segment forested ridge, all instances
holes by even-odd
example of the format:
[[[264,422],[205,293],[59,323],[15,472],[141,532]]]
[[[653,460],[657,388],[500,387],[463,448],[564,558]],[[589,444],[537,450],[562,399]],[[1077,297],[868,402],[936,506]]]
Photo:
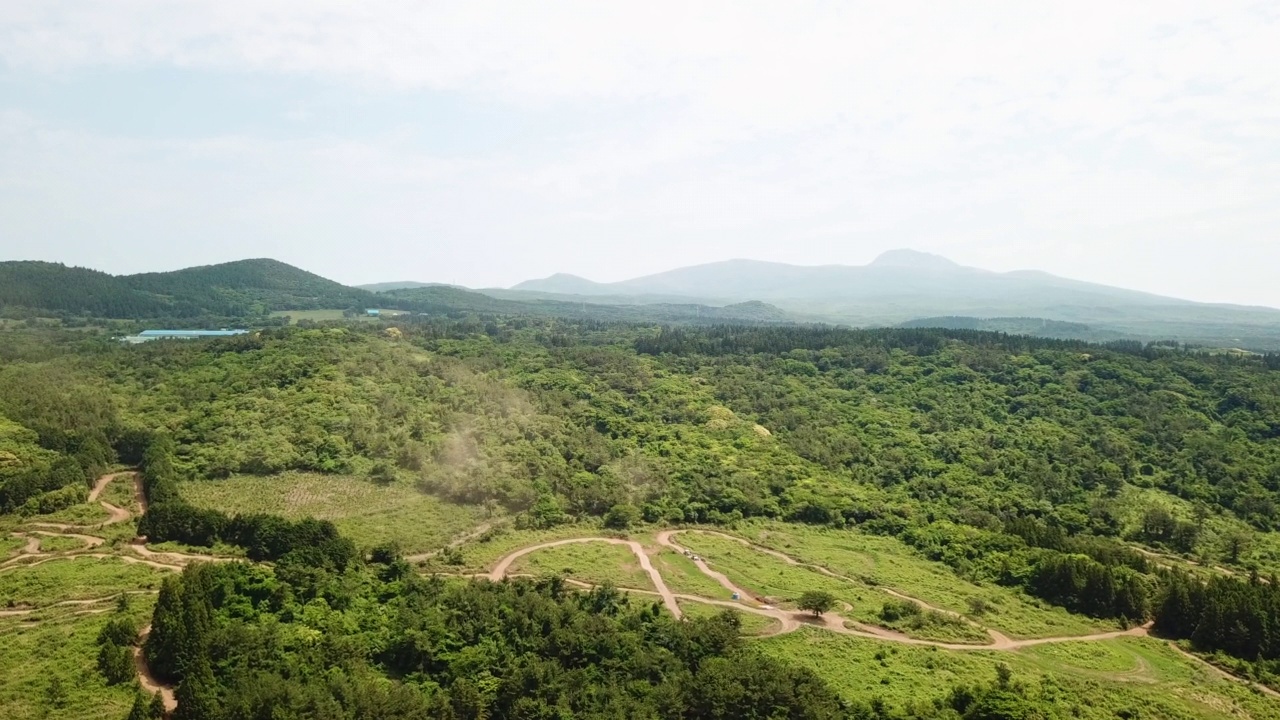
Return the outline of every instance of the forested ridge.
[[[0,262],[0,308],[18,317],[37,310],[54,311],[66,317],[87,316],[121,319],[227,319],[260,318],[273,310],[373,307],[374,294],[345,286],[277,261],[266,259],[254,259],[160,273],[115,276],[89,269],[36,261]]]
[[[115,276],[90,269],[36,261],[0,262],[0,317],[24,320],[53,318],[69,326],[122,324],[121,321],[142,321],[179,327],[212,327],[282,323],[283,319],[269,317],[273,311],[343,310],[347,315],[361,315],[369,308],[391,308],[407,312],[463,317],[476,313],[553,317],[607,321],[708,323],[721,321],[744,322],[787,322],[792,316],[762,302],[747,302],[721,307],[687,304],[615,305],[532,299],[521,301],[501,299],[461,288],[433,286],[376,293],[344,285],[271,259],[253,259],[165,272]]]
[[[506,593],[528,594],[531,614],[575,615],[601,595],[564,594],[547,585],[445,587],[407,577],[388,549],[380,570],[326,523],[226,514],[193,507],[177,495],[176,481],[293,470],[368,476],[371,482],[410,478],[427,492],[516,514],[524,527],[549,527],[578,518],[612,516],[661,525],[767,518],[895,536],[968,580],[1003,584],[1088,616],[1144,622],[1203,651],[1228,653],[1266,681],[1275,670],[1279,603],[1265,579],[1248,580],[1249,566],[1280,567],[1270,541],[1280,486],[1280,377],[1275,359],[1201,354],[1167,346],[1051,341],[964,330],[747,327],[669,328],[498,316],[462,319],[411,317],[394,323],[269,329],[234,339],[122,347],[96,335],[12,329],[0,365],[0,499],[9,513],[84,491],[88,477],[118,462],[142,465],[151,509],[139,529],[156,539],[241,546],[250,558],[275,561],[276,571],[219,568],[192,582],[213,628],[196,643],[211,666],[173,661],[178,673],[194,672],[219,710],[189,717],[252,717],[224,703],[252,685],[280,694],[302,716],[324,705],[337,717],[350,717],[362,692],[373,702],[475,718],[473,689],[491,711],[520,672],[511,664],[487,687],[457,686],[461,658],[423,667],[378,649],[398,635],[435,638],[416,615],[375,642],[329,633],[352,659],[344,679],[297,688],[262,677],[306,677],[314,647],[274,665],[242,666],[279,622],[296,634],[309,606],[345,613],[374,598],[429,614],[513,602]],[[665,717],[719,717],[688,712],[700,689],[697,662],[676,653],[672,696],[626,698]],[[617,598],[605,614],[623,632],[670,644],[689,631]],[[1233,567],[1238,576],[1213,580],[1170,572],[1135,545]],[[579,701],[574,717],[612,716],[617,688],[635,680],[629,667],[606,679],[594,700],[545,698],[543,708]],[[531,653],[528,673],[577,682],[561,651],[510,640]],[[879,712],[873,708],[836,708],[817,684],[809,695],[779,701],[817,717]],[[410,696],[359,680],[371,671],[411,680],[428,690]],[[963,693],[936,712],[970,715]],[[174,607],[186,578],[170,586],[160,605]],[[470,669],[507,660],[471,657]]]

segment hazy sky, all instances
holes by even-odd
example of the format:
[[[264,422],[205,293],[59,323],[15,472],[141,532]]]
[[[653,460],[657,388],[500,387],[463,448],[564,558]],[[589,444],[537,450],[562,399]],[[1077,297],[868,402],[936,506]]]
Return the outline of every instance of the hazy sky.
[[[694,263],[741,257],[809,264],[862,264],[888,248],[911,247],[994,270],[1027,268],[1195,299],[1280,305],[1280,3],[1270,0],[1007,2],[602,2],[150,0],[3,0],[0,4],[0,259],[47,259],[129,273],[269,255],[347,283],[411,279],[500,286],[561,270],[609,281]]]

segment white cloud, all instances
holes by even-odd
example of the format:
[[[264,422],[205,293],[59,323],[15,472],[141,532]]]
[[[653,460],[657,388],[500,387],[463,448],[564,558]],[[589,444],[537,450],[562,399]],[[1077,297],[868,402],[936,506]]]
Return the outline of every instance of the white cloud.
[[[35,227],[75,198],[107,235],[125,235],[132,212],[158,213],[154,233],[194,232],[179,219],[195,217],[208,237],[238,231],[270,249],[290,249],[306,227],[316,270],[353,271],[340,246],[344,235],[365,231],[402,256],[429,258],[411,269],[426,278],[439,269],[472,283],[508,282],[561,269],[610,280],[687,261],[747,256],[806,262],[858,262],[889,246],[914,245],[996,267],[1039,266],[1082,277],[1203,298],[1280,303],[1280,295],[1257,270],[1259,260],[1280,261],[1273,242],[1280,194],[1280,13],[1272,3],[1223,1],[850,3],[644,2],[448,3],[197,0],[12,1],[0,4],[0,61],[14,73],[50,77],[98,67],[170,67],[306,78],[365,92],[479,98],[501,113],[570,113],[585,107],[613,109],[599,126],[544,138],[537,152],[491,149],[445,160],[398,138],[302,137],[288,141],[221,135],[197,142],[112,136],[11,116],[0,142],[0,183],[26,184],[24,209],[10,202],[0,233]],[[361,281],[392,272],[372,259],[357,261]],[[1182,254],[1151,262],[1149,249],[1162,238]],[[1205,283],[1206,267],[1223,277]]]

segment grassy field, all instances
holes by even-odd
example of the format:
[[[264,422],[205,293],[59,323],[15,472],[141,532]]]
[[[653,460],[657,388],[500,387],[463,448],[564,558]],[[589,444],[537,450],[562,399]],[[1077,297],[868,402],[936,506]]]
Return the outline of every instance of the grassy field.
[[[708,577],[696,568],[693,562],[680,553],[664,548],[652,556],[652,563],[662,576],[669,589],[674,592],[716,599],[731,600],[731,593],[714,580]]]
[[[139,511],[136,501],[135,492],[135,486],[132,478],[128,476],[121,476],[111,482],[103,492],[99,499],[128,510],[136,515]]]
[[[32,567],[6,568],[0,575],[0,607],[29,605],[39,607],[65,600],[96,598],[132,590],[158,589],[165,572],[142,565],[128,563],[112,558],[75,557],[54,559]]]
[[[1073,643],[1032,648],[1014,652],[950,652],[928,648],[889,644],[806,629],[758,641],[757,647],[774,656],[813,669],[850,701],[872,702],[878,699],[890,707],[900,708],[944,702],[951,685],[993,681],[1000,663],[1010,666],[1015,681],[1054,694],[1060,703],[1075,706],[1062,717],[1097,718],[1280,718],[1280,704],[1234,683],[1212,678],[1176,656],[1158,641],[1126,639],[1096,643]]]
[[[109,519],[109,513],[97,502],[74,505],[54,513],[25,517],[22,521],[31,522],[39,522],[60,523],[73,525],[92,526],[103,522]]]
[[[1249,538],[1248,548],[1241,558],[1240,567],[1256,566],[1264,574],[1280,571],[1280,532],[1258,532],[1239,519],[1222,514],[1210,514],[1202,519],[1196,517],[1194,506],[1191,502],[1153,489],[1126,486],[1113,503],[1113,509],[1121,519],[1125,534],[1134,534],[1140,527],[1143,514],[1150,507],[1162,507],[1180,520],[1196,523],[1201,531],[1194,551],[1188,555],[1189,559],[1211,566],[1225,564],[1225,540],[1229,535],[1242,534]],[[1173,560],[1169,564],[1198,572],[1203,569]]]
[[[742,634],[749,636],[757,636],[775,632],[780,626],[779,622],[770,618],[758,615],[690,601],[679,601],[679,606],[684,614],[691,618],[715,616],[721,612],[730,612],[736,614],[740,621]]]
[[[464,564],[461,569],[472,572],[487,572],[502,557],[516,550],[543,542],[567,538],[601,536],[606,535],[597,524],[580,523],[539,530],[516,530],[505,524],[495,524],[490,530],[460,546]],[[428,568],[444,571],[457,571],[458,567],[451,569],[436,562],[428,563]]]
[[[825,590],[841,601],[852,605],[856,610],[869,609],[874,605],[877,611],[881,595],[866,587],[823,576],[811,570],[789,565],[778,559],[728,539],[699,533],[685,533],[678,536],[677,541],[702,557],[713,569],[723,573],[733,582],[754,597],[762,598],[775,605],[791,605],[805,590]]]
[[[778,523],[755,523],[742,526],[736,532],[759,544],[785,553],[799,560],[825,567],[839,574],[861,579],[869,585],[888,587],[941,608],[964,614],[970,613],[971,598],[982,600],[989,608],[977,621],[1016,637],[1039,637],[1081,634],[1113,629],[1114,625],[1073,614],[1010,589],[994,585],[977,585],[959,578],[946,566],[921,558],[914,550],[895,538],[863,534],[852,530],[839,530]],[[679,536],[682,543],[697,536],[693,532]],[[884,602],[878,595],[874,602],[878,609]]]
[[[648,575],[640,566],[636,557],[628,547],[600,542],[587,542],[542,549],[520,558],[510,568],[511,574],[557,575],[594,584],[611,584],[615,586],[651,590],[655,589]]]
[[[753,596],[763,598],[772,604],[791,607],[800,594],[808,590],[824,590],[852,608],[839,610],[844,617],[868,624],[890,627],[910,636],[926,639],[984,644],[991,640],[983,630],[961,619],[930,612],[923,612],[892,622],[885,621],[880,614],[887,602],[901,602],[866,584],[829,577],[809,568],[794,566],[768,554],[722,537],[694,532],[678,535],[678,542],[704,558],[713,569],[723,572],[730,580]]]
[[[64,720],[91,720],[126,717],[133,699],[132,685],[106,686],[96,663],[97,652],[96,637],[110,615],[104,614],[71,615],[36,623],[14,618],[0,619],[0,667],[5,669],[0,675],[0,714],[7,720],[33,720],[49,718]],[[154,599],[147,596],[133,596],[130,613],[141,626],[149,616]]]
[[[231,513],[271,512],[292,518],[314,517],[333,521],[342,533],[365,548],[387,541],[397,542],[406,554],[438,548],[481,522],[483,513],[477,508],[453,505],[421,492],[406,484],[379,485],[362,478],[301,473],[286,473],[270,477],[236,476],[220,480],[206,480],[181,483],[180,492],[184,498],[197,506],[214,508]]]
[[[5,533],[0,535],[0,560],[6,559],[17,554],[26,544],[26,538]]]
[[[74,537],[58,536],[40,536],[40,552],[51,553],[62,552],[85,549],[87,546],[84,541]]]

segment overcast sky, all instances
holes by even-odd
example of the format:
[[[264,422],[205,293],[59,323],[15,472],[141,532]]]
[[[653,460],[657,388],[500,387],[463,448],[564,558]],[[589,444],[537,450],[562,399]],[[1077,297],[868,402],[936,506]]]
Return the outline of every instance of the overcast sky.
[[[601,2],[150,0],[0,1],[0,259],[49,259],[123,273],[272,256],[347,283],[413,279],[493,287],[563,270],[605,282],[695,263],[741,257],[806,264],[863,264],[889,248],[911,247],[994,270],[1034,268],[1082,279],[1196,299],[1280,306],[1280,4],[1271,0],[1008,2]]]

